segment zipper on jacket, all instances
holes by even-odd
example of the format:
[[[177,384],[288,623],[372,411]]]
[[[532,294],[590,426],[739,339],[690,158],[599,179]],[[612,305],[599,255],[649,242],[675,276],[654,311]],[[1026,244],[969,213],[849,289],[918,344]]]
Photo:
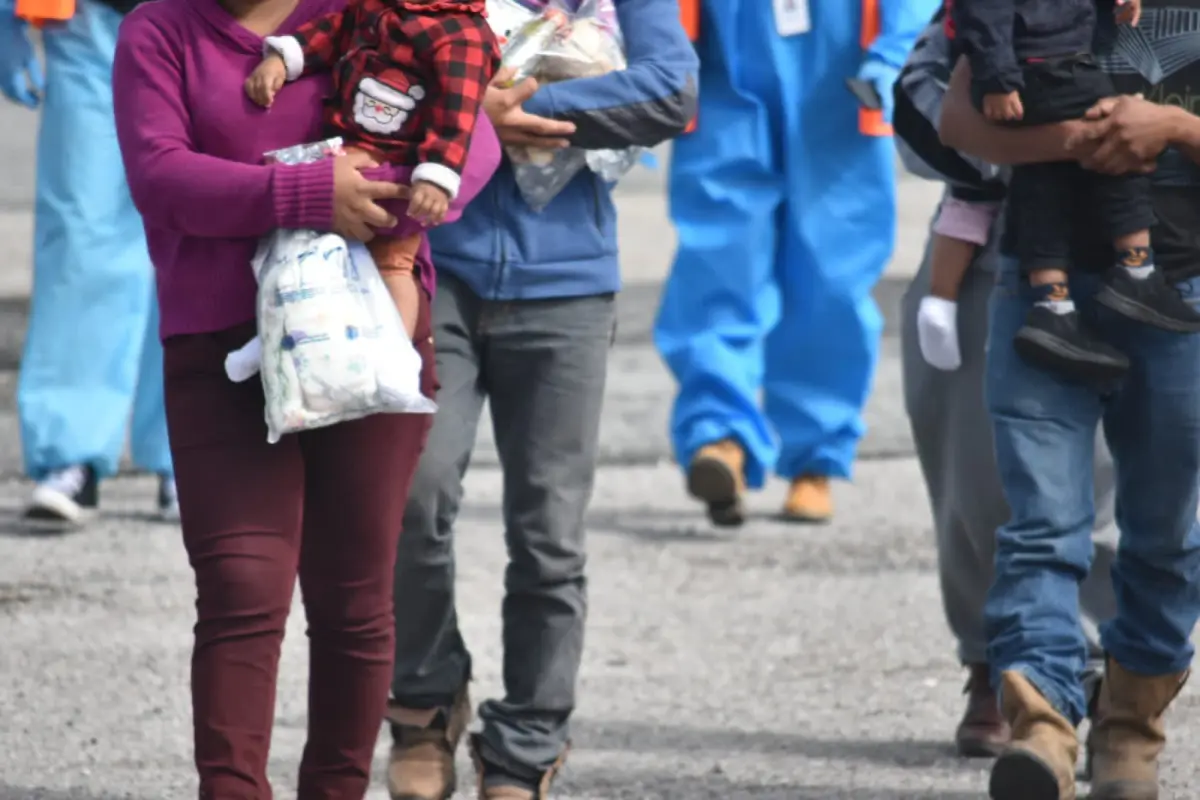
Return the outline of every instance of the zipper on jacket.
[[[493,211],[493,222],[495,233],[495,242],[494,253],[495,257],[494,272],[492,283],[492,299],[497,299],[500,295],[506,269],[505,265],[507,256],[504,235],[505,227],[502,220],[502,207],[500,202],[498,181],[492,180],[487,188],[491,192]]]
[[[587,173],[591,181],[594,205],[594,220],[596,227],[599,232],[603,233],[603,223],[601,209],[601,201],[600,178],[588,169]]]

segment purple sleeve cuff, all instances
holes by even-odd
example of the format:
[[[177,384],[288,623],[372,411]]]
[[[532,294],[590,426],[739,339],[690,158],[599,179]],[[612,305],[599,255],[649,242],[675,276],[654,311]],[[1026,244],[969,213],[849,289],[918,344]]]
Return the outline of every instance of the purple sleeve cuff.
[[[326,231],[332,227],[334,206],[333,159],[328,159],[315,163],[292,165],[278,165],[274,167],[272,186],[277,226],[284,229],[310,229]]]

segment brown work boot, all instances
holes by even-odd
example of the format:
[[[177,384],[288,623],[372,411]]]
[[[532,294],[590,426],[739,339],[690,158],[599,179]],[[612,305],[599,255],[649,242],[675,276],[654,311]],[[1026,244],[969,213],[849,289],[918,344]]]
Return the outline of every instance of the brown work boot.
[[[465,686],[457,696],[452,707],[448,709],[409,709],[394,705],[389,707],[387,715],[393,738],[388,767],[388,789],[392,800],[448,800],[456,791],[456,778],[454,762],[455,750],[470,721],[471,709],[468,693]]]
[[[687,488],[690,495],[706,503],[708,516],[714,525],[726,527],[741,526],[745,520],[742,500],[745,490],[744,470],[745,454],[741,446],[733,439],[724,439],[702,446],[689,465],[687,476]]]
[[[470,749],[477,776],[477,788],[479,800],[548,800],[551,786],[565,762],[570,749],[569,742],[553,765],[539,777],[528,782],[505,775],[501,769],[484,760],[481,752],[483,748],[481,735],[476,734],[470,737]]]
[[[989,790],[991,800],[1076,800],[1075,769],[1079,746],[1074,726],[1051,706],[1042,694],[1019,672],[1006,671],[1002,674],[1001,709],[1012,730],[1012,741],[996,761],[991,772]]]
[[[987,664],[970,664],[969,675],[964,690],[967,700],[967,707],[955,735],[956,745],[959,755],[968,758],[993,758],[1001,754],[1011,738],[1009,725],[1001,715],[998,698],[990,682],[990,671]]]
[[[833,505],[830,480],[827,476],[811,475],[804,475],[793,480],[784,504],[782,516],[785,520],[811,524],[822,524],[830,522],[833,516]]]
[[[1097,714],[1088,738],[1092,759],[1092,800],[1155,800],[1159,797],[1157,761],[1166,741],[1163,714],[1185,684],[1189,672],[1152,677],[1137,675],[1126,670],[1110,657],[1107,662],[1105,676],[1101,684]]]

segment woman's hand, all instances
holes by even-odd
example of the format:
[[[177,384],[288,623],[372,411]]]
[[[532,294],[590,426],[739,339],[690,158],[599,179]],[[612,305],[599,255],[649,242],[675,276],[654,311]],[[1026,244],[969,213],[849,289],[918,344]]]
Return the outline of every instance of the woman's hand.
[[[529,114],[522,109],[522,104],[538,90],[537,81],[530,77],[516,85],[507,86],[516,72],[512,67],[499,70],[486,91],[482,106],[493,125],[500,141],[505,145],[524,146],[552,149],[561,149],[569,146],[568,137],[575,132],[575,124]]]
[[[1079,158],[1081,165],[1090,170],[1115,175],[1153,172],[1157,158],[1170,143],[1176,129],[1174,110],[1144,100],[1139,94],[1103,99],[1087,113],[1088,119],[1094,120],[1084,135],[1095,144],[1094,151]]]
[[[367,180],[360,171],[378,166],[366,153],[352,152],[334,159],[334,212],[333,231],[346,238],[366,242],[374,237],[376,228],[388,229],[398,224],[396,218],[383,209],[376,201],[408,196],[408,187],[390,183]]]

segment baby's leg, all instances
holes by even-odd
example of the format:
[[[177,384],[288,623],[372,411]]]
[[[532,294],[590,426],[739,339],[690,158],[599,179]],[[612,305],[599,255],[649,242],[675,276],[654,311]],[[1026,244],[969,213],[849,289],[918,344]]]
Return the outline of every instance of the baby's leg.
[[[1015,244],[1022,271],[1030,286],[1033,304],[1016,336],[1015,349],[1024,360],[1072,379],[1088,383],[1107,385],[1125,372],[1130,364],[1126,357],[1083,325],[1070,294],[1068,268],[1070,261],[1075,206],[1088,201],[1085,174],[1073,161],[1043,164],[1021,165],[1014,167],[1010,183],[1008,212],[1016,234]]]
[[[420,247],[423,234],[416,233],[405,237],[395,237],[377,236],[367,245],[387,288],[400,313],[408,338],[413,338],[419,308],[419,294],[421,290],[415,268],[415,257]]]
[[[930,252],[930,292],[921,301],[917,318],[918,341],[922,355],[929,364],[940,370],[955,370],[962,364],[957,329],[957,297],[964,275],[974,259],[978,246],[985,245],[999,204],[988,202],[971,202],[947,195],[940,208],[933,229]]]
[[[1155,267],[1149,229],[1155,220],[1149,196],[1149,179],[1140,175],[1113,176],[1091,175],[1092,196],[1098,205],[1102,225],[1114,233],[1115,263],[1106,275],[1106,284],[1096,295],[1097,302],[1130,319],[1165,330],[1181,333],[1200,332],[1200,313],[1168,283],[1162,272]]]

